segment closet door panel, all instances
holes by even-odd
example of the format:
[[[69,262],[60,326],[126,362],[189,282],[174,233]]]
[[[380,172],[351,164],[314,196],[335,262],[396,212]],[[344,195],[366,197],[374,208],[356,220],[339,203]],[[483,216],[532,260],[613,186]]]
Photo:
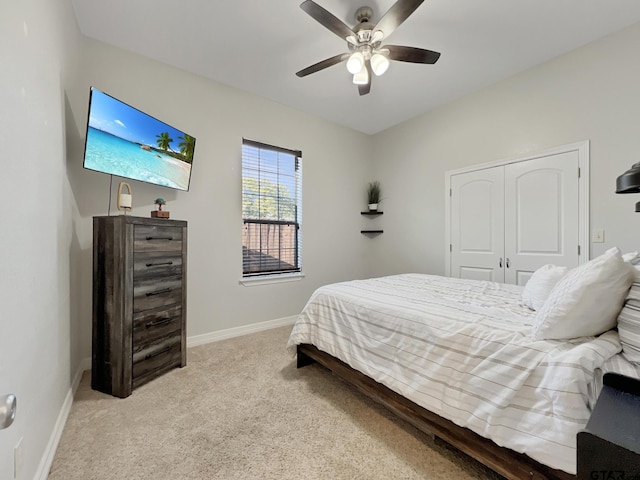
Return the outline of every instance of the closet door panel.
[[[505,165],[505,255],[506,261],[505,282],[524,285],[534,271],[541,266],[548,263],[573,267],[578,265],[578,153],[574,151],[544,157],[529,161]]]
[[[451,273],[453,277],[503,282],[504,278],[502,264],[504,248],[504,170],[502,166],[478,171],[454,175],[451,180]]]

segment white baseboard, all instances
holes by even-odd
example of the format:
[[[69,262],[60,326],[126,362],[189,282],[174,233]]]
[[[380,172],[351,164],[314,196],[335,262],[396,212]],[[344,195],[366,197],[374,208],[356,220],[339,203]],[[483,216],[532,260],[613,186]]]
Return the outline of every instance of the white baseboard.
[[[48,443],[35,476],[33,480],[47,480],[48,475],[73,402],[76,393],[84,371],[91,369],[91,358],[85,358],[80,363],[64,401]],[[267,330],[283,326],[291,325],[295,322],[297,315],[224,330],[190,337],[187,338],[187,347],[192,347]]]
[[[80,365],[73,380],[72,385],[73,397],[76,393],[84,371],[91,370],[91,357],[87,357],[81,361]]]
[[[261,322],[244,326],[232,328],[200,335],[192,336],[187,338],[187,348],[236,337],[259,332],[283,326],[294,325],[297,315],[292,316]]]
[[[33,480],[47,480],[51,466],[69,414],[71,409],[74,398],[84,371],[91,368],[91,359],[89,358],[81,361],[73,379],[64,401],[48,443],[46,447]]]

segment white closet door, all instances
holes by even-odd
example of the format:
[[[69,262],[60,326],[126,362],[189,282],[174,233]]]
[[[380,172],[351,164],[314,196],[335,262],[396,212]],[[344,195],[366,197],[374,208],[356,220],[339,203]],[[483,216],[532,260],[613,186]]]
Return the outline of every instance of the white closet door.
[[[505,283],[524,285],[537,268],[548,263],[573,267],[578,265],[579,230],[578,225],[578,151],[571,151],[527,161],[505,165]]]
[[[501,263],[504,251],[504,172],[503,166],[451,176],[451,277],[504,282],[504,275]]]

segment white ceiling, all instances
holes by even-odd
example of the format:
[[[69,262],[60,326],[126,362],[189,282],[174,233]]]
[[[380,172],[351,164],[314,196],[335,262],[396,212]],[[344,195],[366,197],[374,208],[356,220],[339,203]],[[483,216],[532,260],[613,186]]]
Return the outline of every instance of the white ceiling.
[[[347,51],[346,44],[299,8],[299,0],[72,0],[81,31],[88,36],[232,86],[369,134],[373,134],[455,99],[640,21],[640,0],[427,0],[384,43],[414,46],[442,52],[435,66],[394,62],[383,76],[373,78],[370,95],[359,96],[343,63],[299,79],[294,72],[326,58]],[[395,0],[315,0],[320,5],[351,26],[356,22],[353,17],[358,6],[367,5],[373,8],[376,22]]]

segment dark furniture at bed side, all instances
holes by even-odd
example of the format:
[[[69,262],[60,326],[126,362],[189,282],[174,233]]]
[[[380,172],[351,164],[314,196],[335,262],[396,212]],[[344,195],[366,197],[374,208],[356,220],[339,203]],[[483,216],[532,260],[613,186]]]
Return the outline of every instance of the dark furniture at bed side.
[[[354,369],[345,363],[312,345],[302,344],[297,346],[297,367],[300,368],[315,362],[319,363],[375,401],[425,433],[435,435],[510,480],[532,479],[541,480],[576,480],[576,476],[543,465],[522,454],[506,448],[501,447],[466,428],[457,425],[427,410]]]
[[[604,385],[585,430],[578,433],[577,439],[578,451],[578,480],[597,480],[618,479],[623,480],[640,479],[640,381],[623,375],[608,373],[604,377]]]

